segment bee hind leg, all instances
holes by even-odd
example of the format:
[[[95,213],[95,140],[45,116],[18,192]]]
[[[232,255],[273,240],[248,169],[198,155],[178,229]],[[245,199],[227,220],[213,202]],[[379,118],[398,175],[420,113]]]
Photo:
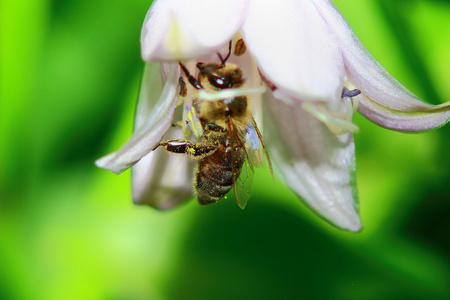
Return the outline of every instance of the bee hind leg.
[[[152,150],[156,150],[160,146],[164,148],[167,152],[171,153],[182,154],[186,154],[190,158],[194,160],[198,160],[213,154],[219,147],[219,144],[212,144],[214,143],[208,144],[204,143],[192,142],[186,140],[180,139],[175,139],[173,140],[169,140],[165,142],[160,143]]]

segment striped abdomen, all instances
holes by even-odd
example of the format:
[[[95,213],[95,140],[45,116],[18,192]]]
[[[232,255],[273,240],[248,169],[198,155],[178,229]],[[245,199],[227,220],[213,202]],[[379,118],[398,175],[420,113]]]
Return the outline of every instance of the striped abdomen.
[[[233,179],[239,177],[245,159],[244,150],[242,149],[235,150],[230,146],[226,146],[221,143],[220,147],[214,154],[209,156],[198,162],[198,167],[195,179],[195,189],[199,203],[203,205],[208,204],[215,203],[227,194],[231,189],[233,185]],[[228,139],[225,144],[230,144]],[[233,177],[233,171],[236,173]]]

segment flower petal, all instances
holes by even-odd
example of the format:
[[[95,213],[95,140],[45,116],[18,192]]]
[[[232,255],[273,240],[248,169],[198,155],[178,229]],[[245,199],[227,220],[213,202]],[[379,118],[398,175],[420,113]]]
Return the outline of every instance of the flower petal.
[[[415,132],[424,131],[440,127],[449,122],[450,118],[450,104],[434,106],[430,109],[428,105],[424,103],[424,106],[420,108],[415,108],[412,110],[397,110],[384,106],[362,94],[358,96],[359,102],[358,111],[373,122],[385,128],[405,132]]]
[[[362,44],[343,16],[330,0],[312,0],[317,8],[328,23],[330,28],[338,38],[347,72],[349,78],[362,93],[360,97],[360,105],[358,110],[370,120],[385,128],[401,131],[412,132],[426,130],[441,126],[448,122],[450,117],[450,104],[435,106],[421,101],[394,78],[381,66]]]
[[[161,75],[160,64],[155,64],[147,63],[142,80],[135,120],[135,130],[130,140],[118,151],[110,154],[99,159],[95,162],[98,167],[110,170],[115,173],[119,174],[133,165],[152,150],[160,141],[171,125],[175,108],[176,100],[176,93],[178,84],[179,72],[179,67],[175,64],[168,65],[170,70],[164,84]],[[161,92],[161,86],[165,86]]]
[[[241,32],[248,49],[252,54],[259,67],[266,77],[278,87],[303,100],[315,100],[328,101],[340,99],[344,70],[342,56],[333,35],[327,25],[310,0],[297,1],[293,0],[278,1],[266,0],[256,0],[250,1],[247,17],[242,27]]]
[[[165,210],[177,205],[189,199],[193,194],[193,187],[192,189],[194,163],[187,156],[170,154],[160,148],[143,157],[140,161],[133,166],[132,173],[133,200],[135,204],[149,205],[158,209]],[[177,127],[169,130],[168,134],[165,135],[164,140],[169,139],[182,138],[181,127]]]
[[[362,228],[358,212],[358,200],[356,188],[354,146],[353,135],[350,133],[339,136],[334,135],[327,127],[299,106],[291,106],[274,98],[268,92],[264,97],[264,109],[265,141],[280,177],[290,189],[303,198],[307,205],[315,211],[321,217],[340,228],[352,231],[358,231]]]
[[[182,60],[201,57],[215,52],[222,46],[231,40],[241,25],[245,14],[248,0],[193,0],[189,1],[181,0],[157,0],[152,5],[145,19],[141,35],[141,51],[144,61],[157,60]]]

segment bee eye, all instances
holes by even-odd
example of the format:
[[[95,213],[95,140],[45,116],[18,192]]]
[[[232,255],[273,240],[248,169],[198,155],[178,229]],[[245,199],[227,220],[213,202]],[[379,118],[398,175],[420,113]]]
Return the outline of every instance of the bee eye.
[[[223,86],[224,84],[224,80],[222,78],[218,77],[215,78],[215,83],[220,86]]]
[[[212,76],[209,78],[209,82],[216,88],[219,89],[230,88],[231,86],[230,82],[222,77],[216,76]]]

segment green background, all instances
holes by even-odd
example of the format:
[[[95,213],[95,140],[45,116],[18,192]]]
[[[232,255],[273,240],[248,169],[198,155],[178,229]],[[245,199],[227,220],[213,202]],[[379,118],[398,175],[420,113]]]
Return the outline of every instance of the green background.
[[[358,115],[355,121],[362,129],[356,136],[359,194],[364,231],[357,234],[339,231],[314,215],[279,182],[273,184],[266,170],[258,173],[253,195],[246,210],[242,211],[230,198],[210,207],[201,207],[194,201],[166,213],[132,205],[130,194],[130,171],[119,176],[94,167],[93,160],[123,145],[131,134],[135,101],[142,67],[139,52],[140,27],[151,1],[87,0],[0,0],[0,299],[232,299],[445,299],[449,298],[450,166],[449,149],[450,126],[422,134],[403,134],[382,129]],[[338,0],[337,4],[369,50],[398,79],[420,97],[436,105],[450,99],[450,2],[443,0]]]

